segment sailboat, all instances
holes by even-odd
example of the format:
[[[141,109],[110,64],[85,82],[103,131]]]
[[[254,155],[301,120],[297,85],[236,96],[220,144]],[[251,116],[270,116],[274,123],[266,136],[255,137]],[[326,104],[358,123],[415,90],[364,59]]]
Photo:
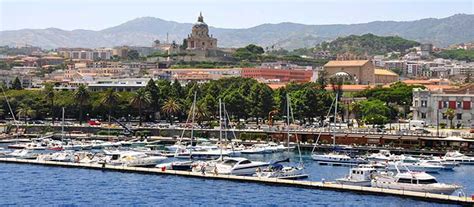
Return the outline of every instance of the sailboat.
[[[299,156],[299,166],[285,166],[279,163],[285,162],[289,162],[289,158],[285,160],[276,162],[271,165],[265,169],[261,170],[257,170],[255,175],[258,177],[272,178],[289,179],[302,179],[310,176],[304,172],[304,170],[301,153],[299,142],[296,134],[295,134]],[[287,144],[288,154],[290,153],[290,149],[289,145],[290,141],[290,116],[293,117],[293,114],[290,105],[290,99],[288,93],[287,95],[287,140]]]
[[[311,155],[312,159],[319,163],[321,165],[346,166],[353,166],[367,163],[367,161],[363,159],[359,158],[354,158],[345,154],[342,154],[335,151],[332,152],[323,154],[316,154],[314,153]],[[335,103],[334,114],[334,128],[337,124],[337,105],[338,95],[337,93],[334,101]],[[333,146],[335,149],[336,145],[335,141],[336,139],[336,130],[333,130]]]

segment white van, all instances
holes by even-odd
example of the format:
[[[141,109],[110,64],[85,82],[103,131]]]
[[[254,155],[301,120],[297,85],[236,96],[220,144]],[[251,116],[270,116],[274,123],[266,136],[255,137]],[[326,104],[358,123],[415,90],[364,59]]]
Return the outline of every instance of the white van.
[[[411,126],[409,127],[420,128],[427,127],[426,122],[422,120],[410,120],[409,125]]]

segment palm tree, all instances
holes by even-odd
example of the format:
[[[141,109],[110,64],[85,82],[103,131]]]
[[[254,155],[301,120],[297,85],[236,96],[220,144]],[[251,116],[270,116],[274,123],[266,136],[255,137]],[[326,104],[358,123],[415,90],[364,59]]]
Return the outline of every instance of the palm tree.
[[[118,104],[120,97],[121,96],[112,89],[107,89],[102,95],[101,99],[100,101],[101,105],[105,106],[108,110],[108,119],[109,125],[111,124],[110,121],[110,119],[113,107],[114,106]]]
[[[352,113],[353,114],[356,121],[358,125],[358,127],[360,127],[361,111],[361,107],[360,102],[355,101],[350,104],[348,108],[349,112],[349,117]]]
[[[195,118],[199,126],[202,122],[207,120],[208,119],[210,115],[206,108],[204,104],[198,104],[196,105],[195,114]],[[191,107],[190,113],[192,113],[192,109]]]
[[[453,120],[456,114],[454,109],[450,108],[446,110],[445,114],[448,120],[449,118],[450,122],[450,127],[453,128],[454,128],[453,124]]]
[[[50,111],[52,118],[52,124],[54,125],[55,120],[54,107],[54,102],[55,94],[54,87],[53,85],[48,83],[49,84],[45,84],[43,91],[45,93],[45,97],[50,103]]]
[[[17,116],[19,117],[24,116],[25,125],[27,122],[27,118],[30,118],[34,116],[35,115],[35,111],[32,108],[25,104],[21,104],[17,110]]]
[[[163,112],[163,113],[167,114],[169,118],[170,124],[173,124],[172,116],[178,114],[181,110],[181,106],[179,102],[173,98],[169,98],[168,101],[167,99],[161,109]]]
[[[82,125],[83,119],[83,107],[89,102],[90,94],[86,87],[84,85],[80,85],[78,89],[74,92],[74,98],[79,108],[79,117],[80,125]]]
[[[130,103],[133,107],[138,108],[139,114],[139,126],[143,125],[142,124],[142,108],[150,104],[151,102],[151,94],[143,88],[141,88],[135,92],[130,102]]]

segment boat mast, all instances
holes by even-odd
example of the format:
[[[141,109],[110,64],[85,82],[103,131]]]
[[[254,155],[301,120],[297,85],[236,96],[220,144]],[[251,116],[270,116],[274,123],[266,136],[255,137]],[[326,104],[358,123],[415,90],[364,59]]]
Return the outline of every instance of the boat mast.
[[[12,116],[14,122],[16,126],[16,132],[17,130],[16,137],[17,135],[16,143],[18,143],[18,134],[19,124],[16,119],[10,104],[7,97],[4,89],[3,86],[0,85],[0,87],[2,91],[4,97],[9,109]]]
[[[62,107],[62,116],[61,131],[61,142],[63,142],[64,134],[64,129],[65,113],[65,109],[66,108]]]
[[[290,151],[290,100],[288,92],[286,95],[287,105],[286,103],[287,107],[287,148],[289,154]]]
[[[191,142],[190,140],[191,145],[190,152],[190,157],[192,153],[192,147],[194,136],[194,124],[195,114],[196,102],[196,98],[197,92],[195,92],[194,95],[193,103],[192,108],[192,112],[191,129]]]
[[[336,145],[336,132],[335,128],[336,130],[337,118],[337,114],[338,98],[338,93],[336,93],[335,103],[334,118],[334,125],[333,129],[334,127],[333,136],[333,147],[337,146]]]
[[[221,145],[220,147],[219,145],[220,150],[220,159],[223,160],[222,151],[222,119],[223,119],[222,116],[222,103],[220,97],[219,100],[219,144],[220,146]]]

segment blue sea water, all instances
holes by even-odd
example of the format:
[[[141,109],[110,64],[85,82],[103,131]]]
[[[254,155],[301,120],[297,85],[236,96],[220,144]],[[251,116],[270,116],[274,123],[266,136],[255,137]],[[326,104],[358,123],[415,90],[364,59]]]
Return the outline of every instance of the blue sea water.
[[[252,183],[246,183],[218,180],[212,180],[164,175],[157,175],[68,168],[53,167],[32,165],[0,163],[0,205],[31,206],[111,206],[119,205],[130,206],[443,206],[439,204],[405,198],[389,196],[365,195],[356,193],[274,186]],[[343,167],[320,166],[310,160],[309,155],[304,155],[304,163],[311,180],[332,180],[345,175],[349,168]],[[442,172],[434,175],[442,182],[453,182],[463,184],[468,195],[474,192],[472,171],[474,166],[462,166],[453,171]],[[263,160],[278,159],[286,155],[272,155],[268,156],[249,156],[254,160]]]

